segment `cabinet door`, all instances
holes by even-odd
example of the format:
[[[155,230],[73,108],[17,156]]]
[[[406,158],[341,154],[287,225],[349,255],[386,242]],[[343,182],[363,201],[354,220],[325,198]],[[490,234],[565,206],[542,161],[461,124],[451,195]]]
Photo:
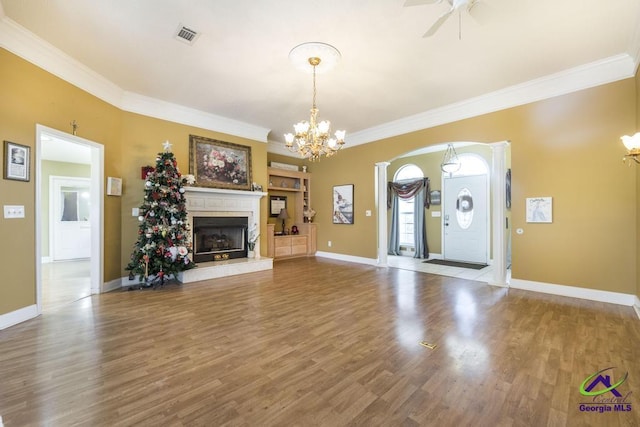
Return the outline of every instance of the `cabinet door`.
[[[280,236],[275,238],[275,257],[289,256],[292,254],[291,247],[291,237],[287,236]]]
[[[293,236],[291,239],[291,255],[303,255],[307,253],[307,236]]]

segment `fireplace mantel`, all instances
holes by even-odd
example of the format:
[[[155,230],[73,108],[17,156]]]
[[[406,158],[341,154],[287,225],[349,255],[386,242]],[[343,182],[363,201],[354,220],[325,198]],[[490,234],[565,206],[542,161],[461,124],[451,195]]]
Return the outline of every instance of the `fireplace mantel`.
[[[188,221],[191,225],[193,216],[247,216],[250,229],[256,226],[256,233],[260,236],[260,199],[268,194],[267,192],[249,191],[186,186],[185,191],[186,204]],[[258,271],[272,269],[274,261],[270,258],[261,258],[257,249],[255,259],[242,258],[231,260],[199,263],[197,268],[185,271],[180,274],[179,280],[184,283]],[[260,247],[259,239],[256,243],[256,248]]]

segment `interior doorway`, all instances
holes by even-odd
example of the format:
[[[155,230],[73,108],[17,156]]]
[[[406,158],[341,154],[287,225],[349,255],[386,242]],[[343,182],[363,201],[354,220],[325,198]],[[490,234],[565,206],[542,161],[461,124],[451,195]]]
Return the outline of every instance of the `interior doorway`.
[[[103,275],[103,192],[102,188],[104,148],[101,144],[37,124],[36,130],[36,295],[38,314],[44,310],[57,309],[76,300],[102,291]]]

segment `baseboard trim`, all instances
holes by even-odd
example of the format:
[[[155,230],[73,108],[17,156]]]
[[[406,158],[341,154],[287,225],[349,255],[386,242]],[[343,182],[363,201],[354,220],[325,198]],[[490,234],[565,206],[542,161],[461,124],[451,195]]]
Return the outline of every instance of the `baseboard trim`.
[[[37,305],[34,304],[2,315],[0,315],[0,330],[10,327],[22,322],[29,320],[38,316]]]
[[[349,262],[377,266],[377,260],[368,258],[354,256],[342,254],[328,252],[318,251],[314,256],[320,257]]]
[[[639,319],[640,319],[640,297],[639,299],[637,295],[635,298],[635,302],[633,306],[634,309]]]
[[[122,287],[122,282],[123,278],[119,278],[121,279],[115,279],[108,282],[103,283],[101,292],[104,293],[106,292],[110,292],[114,290],[119,289]]]
[[[510,282],[510,288],[526,290],[556,295],[589,300],[608,303],[627,306],[633,306],[637,299],[636,295],[599,290],[570,286],[530,281],[512,278]]]

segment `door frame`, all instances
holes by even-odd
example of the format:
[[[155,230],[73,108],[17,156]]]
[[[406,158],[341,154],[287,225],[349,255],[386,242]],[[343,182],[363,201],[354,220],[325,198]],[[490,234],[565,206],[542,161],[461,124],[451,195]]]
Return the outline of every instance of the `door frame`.
[[[496,286],[508,287],[507,277],[506,250],[506,232],[505,228],[506,214],[506,149],[510,142],[506,140],[487,144],[492,150],[492,161],[490,167],[491,197],[491,207],[489,211],[491,215],[491,239],[493,243],[493,255],[492,259],[493,269],[493,277],[488,284]],[[388,267],[388,227],[386,202],[387,198],[387,184],[388,178],[387,169],[390,163],[385,161],[375,163],[374,171],[376,194],[376,207],[378,228],[377,251],[377,265],[381,267]]]
[[[57,217],[58,212],[54,209],[57,205],[57,201],[60,197],[60,187],[68,185],[72,186],[78,183],[84,184],[88,183],[91,192],[91,178],[79,177],[58,176],[50,175],[49,194],[49,202],[50,206],[49,211],[49,252],[51,261],[55,261],[55,224],[58,224]]]
[[[104,274],[104,256],[103,252],[104,230],[104,194],[102,182],[104,181],[104,148],[102,144],[38,124],[36,124],[35,176],[36,186],[35,220],[36,238],[36,303],[38,316],[42,313],[42,228],[41,224],[42,208],[42,159],[41,155],[44,135],[46,135],[88,147],[91,151],[91,216],[90,220],[91,228],[91,294],[97,294],[103,292]]]

